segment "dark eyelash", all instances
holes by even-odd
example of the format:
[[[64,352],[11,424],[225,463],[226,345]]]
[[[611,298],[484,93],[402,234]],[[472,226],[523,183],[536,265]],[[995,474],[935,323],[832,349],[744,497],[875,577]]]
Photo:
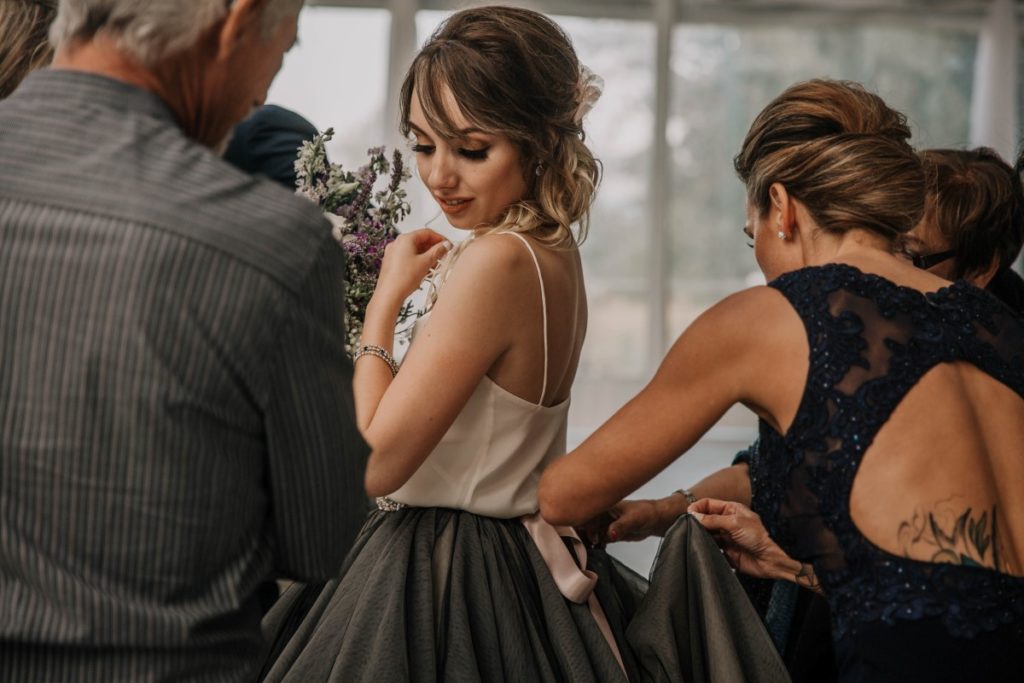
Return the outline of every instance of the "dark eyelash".
[[[432,153],[436,148],[433,146],[421,144],[413,144],[411,147],[411,151],[414,153],[421,153],[428,154]]]
[[[754,248],[754,245],[752,241],[747,241],[747,246],[752,249]]]
[[[476,160],[483,160],[487,158],[487,154],[490,148],[486,147],[478,150],[464,149],[459,150],[460,154],[469,159]]]

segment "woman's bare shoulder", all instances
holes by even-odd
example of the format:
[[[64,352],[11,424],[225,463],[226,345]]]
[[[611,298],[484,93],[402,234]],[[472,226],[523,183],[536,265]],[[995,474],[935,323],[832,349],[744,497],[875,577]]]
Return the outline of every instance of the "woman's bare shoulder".
[[[527,247],[521,239],[510,233],[488,233],[470,240],[461,258],[470,259],[479,264],[507,269],[514,269],[528,265],[532,266],[532,260]],[[539,248],[535,245],[531,245],[535,249]]]
[[[749,332],[755,334],[766,333],[780,325],[785,327],[792,323],[796,315],[793,307],[780,291],[770,286],[755,286],[729,295],[703,313],[692,325],[707,328],[720,328],[729,332]]]
[[[448,271],[442,278],[443,285],[439,287],[437,300],[433,308],[435,314],[454,306],[464,313],[468,310],[476,310],[480,315],[493,314],[507,315],[516,301],[525,300],[516,294],[525,288],[536,287],[537,276],[535,266],[528,250],[517,238],[500,234],[490,234],[471,238],[469,242],[459,247],[450,265],[440,264],[439,269]]]
[[[780,357],[806,343],[806,332],[796,312],[781,292],[767,285],[747,289],[728,296],[701,314],[680,336],[666,359],[669,365],[681,364],[685,366],[705,365],[709,368],[727,368],[742,373],[744,369],[760,367],[766,357]]]

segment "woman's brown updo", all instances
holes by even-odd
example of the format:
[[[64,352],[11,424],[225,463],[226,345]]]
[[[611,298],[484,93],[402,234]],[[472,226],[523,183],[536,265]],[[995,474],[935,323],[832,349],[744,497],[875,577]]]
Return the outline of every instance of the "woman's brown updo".
[[[854,228],[868,229],[896,243],[918,223],[924,209],[925,179],[921,161],[909,143],[911,133],[904,116],[858,84],[844,81],[813,80],[793,85],[771,102],[755,119],[733,164],[747,188],[748,201],[763,214],[769,207],[769,189],[773,183],[781,183],[790,195],[803,202],[819,226],[827,232],[841,233]]]

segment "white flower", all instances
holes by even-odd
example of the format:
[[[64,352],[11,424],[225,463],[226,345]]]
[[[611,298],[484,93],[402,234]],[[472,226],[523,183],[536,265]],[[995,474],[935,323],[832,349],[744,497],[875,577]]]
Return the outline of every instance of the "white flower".
[[[581,64],[579,79],[577,84],[576,99],[578,106],[573,118],[576,125],[581,125],[583,119],[602,95],[605,83],[603,79],[594,73],[586,66]]]
[[[344,183],[330,189],[338,198],[343,198],[356,191],[360,186],[360,182],[353,182],[349,183]]]

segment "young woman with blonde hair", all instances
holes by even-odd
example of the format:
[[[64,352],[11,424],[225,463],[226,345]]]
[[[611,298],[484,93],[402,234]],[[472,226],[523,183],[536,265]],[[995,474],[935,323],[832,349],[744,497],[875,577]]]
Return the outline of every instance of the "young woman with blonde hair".
[[[599,93],[599,81],[580,64],[567,36],[555,23],[535,12],[503,6],[459,11],[443,23],[414,60],[401,91],[402,130],[410,137],[420,177],[454,227],[467,231],[468,238],[451,251],[442,236],[426,228],[404,235],[387,248],[380,280],[367,311],[354,381],[356,415],[373,452],[367,466],[366,489],[377,501],[339,579],[324,586],[292,587],[265,619],[273,643],[265,680],[623,681],[636,668],[627,649],[620,646],[628,610],[607,571],[593,572],[594,561],[571,529],[554,529],[538,516],[537,485],[543,468],[566,449],[566,424],[571,391],[586,330],[587,310],[579,250],[600,168],[584,141],[582,118]],[[433,268],[437,296],[428,317],[417,322],[414,341],[399,369],[391,356],[396,315],[403,303]]]

